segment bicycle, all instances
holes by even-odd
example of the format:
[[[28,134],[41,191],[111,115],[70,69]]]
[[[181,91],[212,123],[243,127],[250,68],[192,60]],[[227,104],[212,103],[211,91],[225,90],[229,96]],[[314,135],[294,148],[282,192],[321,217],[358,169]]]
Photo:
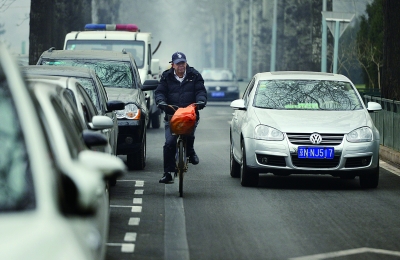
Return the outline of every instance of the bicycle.
[[[175,157],[176,169],[174,178],[178,176],[179,182],[179,196],[183,198],[183,183],[184,173],[188,171],[189,156],[188,156],[186,151],[187,145],[187,134],[178,134],[174,133],[171,128],[172,135],[177,135],[176,148],[176,155]],[[165,105],[176,111],[179,107],[175,105]],[[201,103],[194,103],[191,105],[195,105],[197,109],[197,105]],[[169,121],[172,117],[173,116],[169,116]]]

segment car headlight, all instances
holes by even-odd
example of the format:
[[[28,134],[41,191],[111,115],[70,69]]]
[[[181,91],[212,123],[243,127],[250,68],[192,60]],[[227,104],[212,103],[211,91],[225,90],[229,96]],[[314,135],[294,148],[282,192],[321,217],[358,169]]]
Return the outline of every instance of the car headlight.
[[[254,137],[256,139],[272,141],[279,141],[284,139],[284,136],[282,132],[274,128],[267,126],[263,125],[259,125],[255,128]]]
[[[126,104],[124,110],[118,110],[116,111],[116,115],[118,119],[125,119],[123,118],[135,120],[140,119],[141,111],[135,104]]]
[[[372,140],[373,135],[372,130],[368,127],[362,127],[357,129],[356,129],[347,134],[347,136],[346,138],[348,142],[358,143],[359,142],[371,142]]]

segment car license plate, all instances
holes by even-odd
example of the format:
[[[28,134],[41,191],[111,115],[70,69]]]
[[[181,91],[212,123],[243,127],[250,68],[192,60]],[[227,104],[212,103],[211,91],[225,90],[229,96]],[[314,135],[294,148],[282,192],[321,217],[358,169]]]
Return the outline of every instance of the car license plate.
[[[225,93],[223,92],[212,92],[211,95],[213,97],[224,97],[225,95]]]
[[[319,159],[333,159],[334,157],[334,148],[332,147],[299,147],[298,150],[298,158],[302,158]]]

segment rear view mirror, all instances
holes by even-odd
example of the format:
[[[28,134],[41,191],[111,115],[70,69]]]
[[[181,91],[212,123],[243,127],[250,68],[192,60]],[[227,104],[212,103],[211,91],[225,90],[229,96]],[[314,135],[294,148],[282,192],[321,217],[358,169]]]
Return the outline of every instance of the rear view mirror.
[[[125,103],[121,101],[117,100],[111,100],[113,101],[108,101],[107,104],[107,109],[108,111],[123,110],[125,109]]]
[[[142,90],[144,91],[151,90],[155,90],[157,87],[159,83],[159,81],[157,80],[147,80],[143,83]]]
[[[108,140],[107,140],[106,136],[100,133],[89,130],[84,130],[82,135],[83,137],[83,139],[87,147],[90,148],[94,146],[104,146],[108,144]]]
[[[232,101],[230,105],[230,107],[234,108],[232,109],[246,110],[246,107],[243,99],[238,99],[233,101]]]
[[[101,130],[113,128],[114,124],[112,120],[112,119],[106,116],[102,116],[98,115],[97,116],[93,116],[92,120],[93,121],[89,123],[90,128],[93,130]]]
[[[367,106],[367,110],[370,112],[376,112],[382,110],[382,106],[379,103],[375,102],[368,102]]]
[[[101,179],[107,180],[118,177],[125,173],[127,169],[125,164],[120,158],[105,153],[101,153],[88,150],[86,150],[79,153],[79,160],[86,166],[90,168],[94,169],[102,174]]]

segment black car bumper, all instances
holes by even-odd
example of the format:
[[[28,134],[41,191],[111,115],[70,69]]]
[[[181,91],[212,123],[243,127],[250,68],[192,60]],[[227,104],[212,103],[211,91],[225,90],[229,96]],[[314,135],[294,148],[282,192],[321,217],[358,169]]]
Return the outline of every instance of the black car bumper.
[[[118,121],[118,130],[117,151],[117,155],[123,155],[133,153],[139,150],[142,143],[143,139],[145,133],[144,120],[130,120],[122,119]]]

